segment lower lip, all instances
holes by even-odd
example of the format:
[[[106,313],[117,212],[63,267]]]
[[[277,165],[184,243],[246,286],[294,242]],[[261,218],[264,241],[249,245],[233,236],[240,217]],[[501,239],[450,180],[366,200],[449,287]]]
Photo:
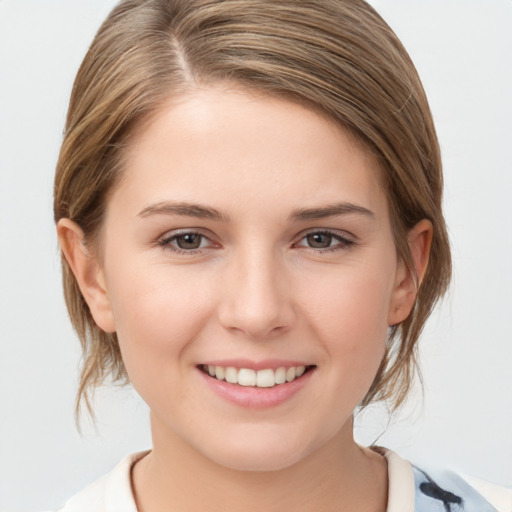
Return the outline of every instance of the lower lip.
[[[212,377],[197,368],[197,370],[211,390],[224,399],[241,407],[247,408],[260,409],[274,407],[290,399],[304,387],[310,379],[315,369],[309,370],[300,377],[291,382],[267,388],[247,387],[222,381]]]

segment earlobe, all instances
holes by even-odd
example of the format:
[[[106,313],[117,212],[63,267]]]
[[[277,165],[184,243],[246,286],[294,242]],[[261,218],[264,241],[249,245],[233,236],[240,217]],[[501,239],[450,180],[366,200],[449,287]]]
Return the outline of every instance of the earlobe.
[[[106,332],[112,332],[116,330],[111,304],[107,292],[103,271],[99,262],[96,257],[85,244],[83,231],[76,223],[67,218],[59,220],[57,228],[59,243],[63,254],[73,273],[84,298],[97,325]]]
[[[427,269],[433,232],[433,227],[431,222],[427,219],[423,219],[412,228],[408,235],[408,243],[414,267],[414,271],[408,268],[403,260],[398,263],[395,286],[389,312],[388,323],[390,326],[399,324],[405,320],[409,315],[413,307],[421,284]]]

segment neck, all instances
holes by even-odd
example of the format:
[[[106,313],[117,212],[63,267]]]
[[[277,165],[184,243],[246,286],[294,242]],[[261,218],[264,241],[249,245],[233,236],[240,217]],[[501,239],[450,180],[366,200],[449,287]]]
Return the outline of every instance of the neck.
[[[133,488],[139,512],[197,512],[205,510],[239,511],[243,507],[244,512],[295,510],[306,512],[332,512],[337,511],[382,512],[386,510],[387,496],[387,473],[386,462],[380,455],[359,446],[353,440],[351,423],[317,451],[289,467],[276,471],[240,471],[220,465],[200,454],[178,437],[169,436],[169,430],[164,433],[152,422],[153,439],[154,445],[153,451],[136,464],[132,473]]]

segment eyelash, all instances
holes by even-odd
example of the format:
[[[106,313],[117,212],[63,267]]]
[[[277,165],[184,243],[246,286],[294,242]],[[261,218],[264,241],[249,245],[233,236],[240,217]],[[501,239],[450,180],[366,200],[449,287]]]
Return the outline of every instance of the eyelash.
[[[195,249],[184,249],[172,244],[177,240],[182,237],[189,235],[199,236],[201,239],[201,244],[204,240],[208,240],[211,243],[213,243],[210,238],[198,231],[189,230],[191,231],[184,231],[173,234],[169,236],[165,236],[158,240],[158,245],[173,252],[180,254],[188,254],[186,255],[195,254],[205,248],[203,247],[199,247]]]
[[[298,242],[293,244],[294,247],[301,247],[322,253],[333,252],[343,250],[348,250],[355,245],[355,241],[339,233],[328,230],[313,230],[302,235]],[[202,242],[206,240],[215,245],[207,236],[200,232],[191,230],[175,233],[169,236],[165,236],[158,240],[158,246],[168,249],[178,254],[184,254],[191,255],[197,253],[206,248],[201,246]],[[337,241],[336,245],[323,248],[318,248],[298,245],[308,237],[313,235],[326,235]],[[201,239],[200,247],[193,249],[184,249],[173,245],[178,239],[190,235],[199,236]]]
[[[305,246],[301,246],[303,247],[324,253],[329,252],[333,252],[343,250],[349,250],[355,245],[355,241],[348,237],[340,233],[329,230],[314,230],[304,234],[300,239],[299,243],[308,237],[312,235],[326,235],[337,241],[337,242],[334,246],[330,246],[326,248],[317,248]],[[296,242],[295,246],[299,246]]]

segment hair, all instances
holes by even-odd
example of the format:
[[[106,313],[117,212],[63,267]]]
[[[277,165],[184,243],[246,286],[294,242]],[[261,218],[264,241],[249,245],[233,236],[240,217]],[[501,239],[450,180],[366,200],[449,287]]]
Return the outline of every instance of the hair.
[[[93,245],[101,228],[108,195],[122,174],[122,155],[132,135],[167,99],[198,87],[227,81],[245,88],[297,101],[321,112],[352,135],[375,157],[382,171],[397,252],[412,273],[414,268],[407,240],[408,231],[421,219],[429,219],[434,227],[429,263],[412,312],[404,322],[390,328],[384,357],[373,383],[360,405],[386,400],[393,411],[404,402],[417,369],[416,347],[420,333],[437,300],[445,293],[451,276],[451,262],[448,238],[442,211],[442,166],[438,141],[428,103],[417,72],[401,42],[374,9],[362,0],[145,0],[123,0],[113,10],[98,31],[79,70],[72,91],[63,142],[57,166],[54,194],[54,218],[69,218],[82,228],[86,243]],[[115,382],[128,382],[116,335],[102,331],[95,323],[66,259],[62,257],[64,294],[71,319],[84,351],[77,401],[77,413],[83,399],[91,413],[90,395],[108,376]]]

